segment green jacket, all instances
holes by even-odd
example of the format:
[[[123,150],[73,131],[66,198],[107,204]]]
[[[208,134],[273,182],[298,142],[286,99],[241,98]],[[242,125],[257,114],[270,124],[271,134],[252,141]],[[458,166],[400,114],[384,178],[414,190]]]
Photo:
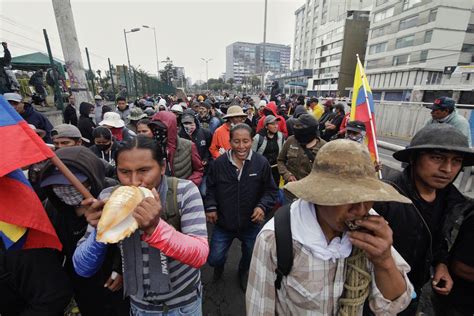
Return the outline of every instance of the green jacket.
[[[452,113],[445,118],[441,120],[436,120],[430,119],[425,125],[444,123],[451,125],[456,128],[460,131],[468,138],[469,146],[472,146],[470,126],[468,120],[464,117],[462,115],[458,114],[456,110],[455,109]]]
[[[286,183],[291,175],[294,175],[298,181],[303,178],[309,174],[312,168],[312,163],[309,159],[304,150],[294,136],[290,136],[284,144],[282,149],[278,157],[278,169]],[[313,153],[316,155],[319,150],[326,142],[319,137],[317,143],[312,149]]]

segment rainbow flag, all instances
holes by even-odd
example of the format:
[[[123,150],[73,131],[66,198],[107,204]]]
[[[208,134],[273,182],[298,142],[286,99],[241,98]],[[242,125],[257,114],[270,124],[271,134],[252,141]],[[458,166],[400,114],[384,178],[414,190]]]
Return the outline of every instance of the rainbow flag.
[[[376,135],[374,115],[374,103],[371,89],[370,87],[363,68],[358,56],[357,57],[357,63],[354,78],[351,111],[350,120],[352,121],[357,120],[365,123],[366,129],[366,142],[373,161],[378,161],[378,153],[376,145]]]
[[[51,248],[61,250],[62,246],[40,200],[23,173],[19,168],[53,157],[55,155],[1,95],[0,98],[0,147],[2,151],[0,158],[0,237],[5,247],[10,248],[18,246],[23,249],[40,248]]]

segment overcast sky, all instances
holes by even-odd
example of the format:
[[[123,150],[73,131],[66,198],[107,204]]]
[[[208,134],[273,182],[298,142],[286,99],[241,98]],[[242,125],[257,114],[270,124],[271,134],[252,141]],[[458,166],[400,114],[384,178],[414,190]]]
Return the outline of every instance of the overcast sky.
[[[236,41],[263,42],[263,26],[264,0],[216,0],[212,1],[188,0],[144,0],[140,1],[94,0],[71,0],[78,37],[85,66],[87,66],[84,48],[88,46],[93,69],[108,69],[107,56],[115,64],[127,64],[123,30],[138,27],[144,24],[156,27],[158,43],[158,53],[160,61],[169,56],[175,65],[185,67],[186,75],[195,81],[200,79],[205,80],[205,65],[201,58],[213,58],[209,63],[209,78],[215,78],[225,71],[225,47]],[[54,56],[62,59],[62,52],[51,0],[0,0],[0,40],[9,42],[9,46],[13,56],[46,50],[42,29],[47,29],[51,42]],[[294,30],[294,11],[303,4],[305,0],[268,0],[267,42],[292,45]],[[138,32],[127,34],[131,63],[153,74],[157,73],[154,41],[152,29],[142,29]],[[161,70],[165,64],[160,64]]]

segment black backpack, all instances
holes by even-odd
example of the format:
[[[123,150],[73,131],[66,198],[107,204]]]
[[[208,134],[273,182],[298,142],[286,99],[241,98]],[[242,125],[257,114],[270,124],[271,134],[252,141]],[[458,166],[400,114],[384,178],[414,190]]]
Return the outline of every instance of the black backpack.
[[[291,227],[290,210],[291,204],[287,204],[279,208],[275,213],[274,218],[274,222],[276,246],[277,260],[276,277],[274,285],[276,290],[280,290],[283,277],[288,275],[292,269],[293,261],[293,247]]]

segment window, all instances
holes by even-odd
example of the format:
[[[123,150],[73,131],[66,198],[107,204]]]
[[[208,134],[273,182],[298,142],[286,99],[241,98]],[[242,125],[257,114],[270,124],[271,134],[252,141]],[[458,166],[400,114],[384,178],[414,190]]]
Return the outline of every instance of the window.
[[[419,62],[421,63],[426,62],[428,54],[428,50],[424,50],[420,52],[420,57]]]
[[[390,25],[385,25],[385,26],[377,28],[372,30],[371,37],[372,38],[376,38],[382,36],[386,34]]]
[[[390,0],[377,0],[376,2],[376,6],[379,6],[384,4],[388,2]]]
[[[394,13],[394,7],[391,7],[384,10],[378,12],[374,14],[374,22],[378,22],[390,17],[392,17]]]
[[[408,47],[413,46],[414,40],[414,35],[411,35],[400,38],[399,37],[396,41],[396,46],[395,44],[396,49]]]
[[[369,60],[366,63],[366,69],[372,69],[377,68],[384,67],[384,58],[379,59]]]
[[[437,13],[437,9],[434,9],[430,10],[428,18],[428,22],[432,22],[436,20]]]
[[[403,0],[403,6],[402,8],[404,11],[409,9],[416,5],[417,4],[422,2],[422,0]]]
[[[464,52],[474,53],[474,44],[463,44],[462,49],[461,51]]]
[[[400,21],[399,28],[400,31],[403,30],[414,27],[417,25],[418,20],[418,16],[414,16],[402,20]]]
[[[341,40],[333,43],[332,44],[332,48],[342,47],[341,46],[343,45],[343,41]]]
[[[392,65],[395,66],[405,65],[409,63],[410,59],[410,54],[406,54],[402,55],[394,56],[393,59]]]
[[[424,43],[430,43],[431,41],[433,31],[431,30],[427,31],[425,33],[424,39]]]
[[[369,48],[369,54],[374,54],[384,52],[386,51],[387,43],[388,42],[382,42],[384,43],[380,43],[372,45]]]
[[[474,24],[468,24],[466,31],[468,33],[474,33]]]
[[[330,61],[336,60],[340,60],[341,59],[341,55],[343,54],[339,53],[337,54],[331,55],[330,57]]]

